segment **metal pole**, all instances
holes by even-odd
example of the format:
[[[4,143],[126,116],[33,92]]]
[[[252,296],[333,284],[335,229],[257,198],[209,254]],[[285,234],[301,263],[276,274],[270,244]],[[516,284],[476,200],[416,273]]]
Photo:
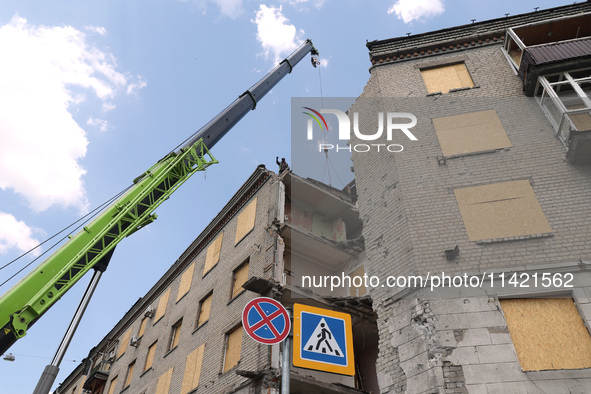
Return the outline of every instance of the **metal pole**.
[[[292,337],[290,333],[286,338],[283,343],[282,362],[282,367],[281,390],[281,394],[290,394],[290,377],[291,355],[291,346],[292,348],[291,339]],[[288,316],[291,321],[291,310],[287,309]]]
[[[59,372],[59,367],[69,345],[78,326],[102,275],[102,271],[98,270],[95,270],[91,280],[73,317],[67,330],[61,342],[51,363],[46,366],[38,382],[33,394],[48,394],[52,387]]]

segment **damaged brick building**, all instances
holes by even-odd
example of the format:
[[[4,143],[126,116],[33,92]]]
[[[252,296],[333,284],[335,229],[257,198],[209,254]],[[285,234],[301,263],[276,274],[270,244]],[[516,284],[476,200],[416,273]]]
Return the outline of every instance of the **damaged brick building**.
[[[367,255],[366,272],[384,282],[388,277],[399,278],[397,285],[369,289],[379,328],[378,380],[381,393],[591,393],[591,279],[589,272],[591,261],[591,150],[591,2],[584,2],[420,34],[369,42],[370,77],[363,93],[348,112],[359,116],[360,128],[366,136],[380,129],[378,113],[415,114],[418,123],[411,129],[416,142],[397,131],[371,143],[400,143],[405,149],[399,153],[355,150],[352,155]],[[354,135],[349,143],[354,147],[366,141]]]

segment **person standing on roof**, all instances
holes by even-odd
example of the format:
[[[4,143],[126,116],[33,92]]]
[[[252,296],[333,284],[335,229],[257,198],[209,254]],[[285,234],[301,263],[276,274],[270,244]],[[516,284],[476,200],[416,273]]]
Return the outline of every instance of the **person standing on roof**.
[[[285,159],[286,158],[282,158],[280,163],[278,157],[276,157],[276,162],[279,167],[279,172],[280,174],[284,171],[290,168],[289,167],[289,166]]]

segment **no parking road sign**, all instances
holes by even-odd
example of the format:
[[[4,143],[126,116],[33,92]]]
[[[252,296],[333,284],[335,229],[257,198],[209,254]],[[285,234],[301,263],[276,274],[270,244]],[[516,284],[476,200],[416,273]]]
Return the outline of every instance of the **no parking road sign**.
[[[353,376],[355,374],[351,320],[349,314],[329,310],[300,304],[294,304],[294,331],[293,362],[294,366]]]
[[[243,310],[242,319],[243,326],[248,335],[257,342],[265,344],[274,344],[282,342],[290,332],[290,319],[287,310],[277,301],[273,299],[264,297],[259,297],[249,302]]]

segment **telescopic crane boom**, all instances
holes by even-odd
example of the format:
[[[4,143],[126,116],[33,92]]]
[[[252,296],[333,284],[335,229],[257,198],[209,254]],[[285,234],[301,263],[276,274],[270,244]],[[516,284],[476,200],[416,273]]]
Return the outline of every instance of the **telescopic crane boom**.
[[[217,162],[209,151],[242,117],[255,108],[260,100],[309,53],[318,55],[311,41],[307,41],[202,128],[179,149],[170,153],[133,181],[131,188],[119,199],[105,210],[0,298],[0,354],[4,353],[19,339],[25,336],[28,329],[80,279],[91,269],[102,272],[106,269],[115,247],[121,240],[156,219],[153,211],[193,174]]]

